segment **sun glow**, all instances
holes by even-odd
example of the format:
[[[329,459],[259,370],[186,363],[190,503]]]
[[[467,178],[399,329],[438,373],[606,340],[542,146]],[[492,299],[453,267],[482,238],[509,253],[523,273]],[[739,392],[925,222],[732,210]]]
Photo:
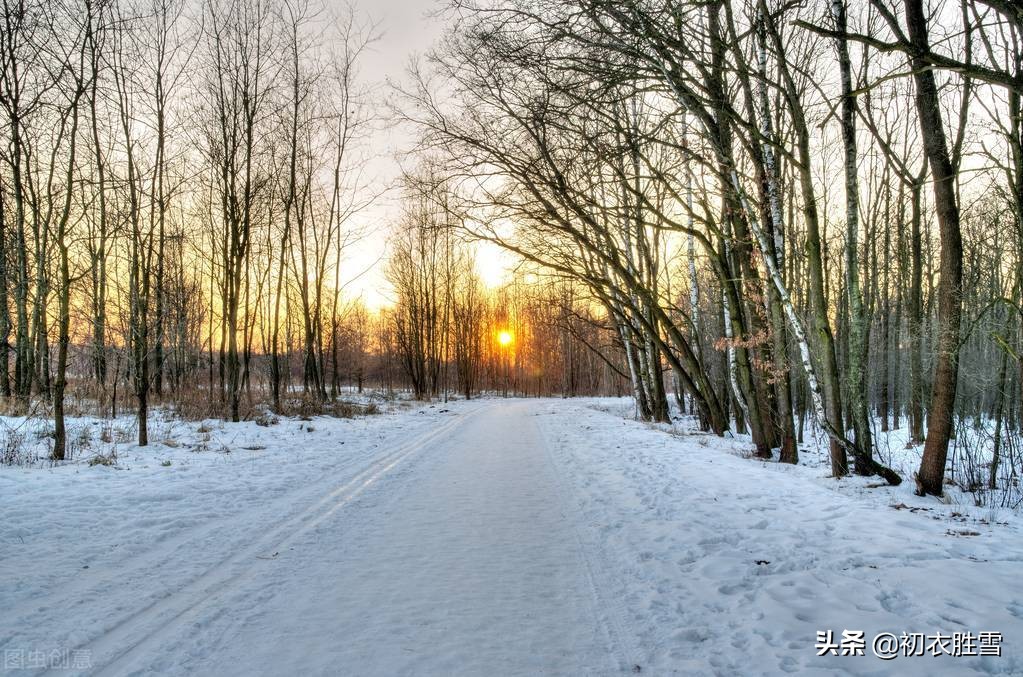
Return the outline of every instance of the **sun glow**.
[[[506,330],[502,330],[498,332],[497,337],[498,342],[502,347],[506,347],[512,344],[514,340],[514,336],[510,331]]]
[[[507,251],[490,242],[481,242],[476,244],[475,253],[475,270],[486,287],[493,289],[500,287],[508,278],[515,264],[515,260],[509,255]]]

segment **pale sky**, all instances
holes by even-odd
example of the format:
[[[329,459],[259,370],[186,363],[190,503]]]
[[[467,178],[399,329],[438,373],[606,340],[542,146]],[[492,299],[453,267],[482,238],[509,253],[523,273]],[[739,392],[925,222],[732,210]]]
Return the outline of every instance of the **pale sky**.
[[[404,81],[406,69],[412,56],[426,53],[443,33],[442,19],[426,16],[442,6],[443,0],[352,0],[357,13],[379,24],[380,37],[363,57],[358,69],[363,84],[374,88],[375,102],[382,109],[382,102],[390,93],[387,80]],[[392,301],[392,293],[384,275],[387,239],[390,227],[400,213],[399,192],[393,191],[379,199],[378,203],[359,217],[369,232],[366,238],[353,246],[343,264],[343,276],[347,281],[346,293],[351,297],[361,296],[372,309],[387,305]],[[368,145],[373,156],[367,169],[376,186],[392,185],[400,173],[399,156],[409,149],[413,140],[408,129],[392,128],[382,122]],[[494,285],[500,282],[508,261],[495,246],[483,247],[477,260],[478,271],[486,283]],[[342,0],[328,0],[338,10],[343,9]]]
[[[388,80],[403,80],[406,67],[412,55],[425,53],[442,33],[441,23],[425,15],[438,7],[437,0],[351,0],[360,21],[377,23],[380,37],[362,57],[358,67],[362,84],[373,89],[373,106],[383,115],[383,101],[389,94]],[[400,209],[397,195],[389,193],[380,197],[377,203],[358,217],[367,230],[367,236],[352,247],[343,263],[343,277],[349,281],[345,291],[351,296],[362,296],[372,308],[389,304],[391,294],[383,274],[383,269],[388,231]],[[381,121],[367,146],[371,157],[367,170],[373,185],[382,187],[391,185],[399,175],[399,154],[407,150],[412,139],[403,130],[391,129]],[[328,0],[340,14],[345,0]]]

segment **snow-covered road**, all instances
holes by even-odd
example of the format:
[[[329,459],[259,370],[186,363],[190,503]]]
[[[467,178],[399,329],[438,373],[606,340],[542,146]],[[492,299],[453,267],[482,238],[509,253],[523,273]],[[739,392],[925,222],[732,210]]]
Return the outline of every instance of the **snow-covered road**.
[[[155,651],[165,654],[155,667],[221,674],[354,674],[377,675],[599,674],[617,671],[623,658],[598,621],[602,606],[587,575],[587,563],[571,521],[565,519],[556,477],[530,406],[521,403],[504,406],[490,404],[460,413],[442,429],[373,465],[374,470],[319,508],[323,516],[310,528],[275,547],[276,557],[255,563],[249,575],[216,591],[184,622],[157,630],[127,663],[140,667],[151,663]]]
[[[158,531],[126,557],[100,559],[80,569],[61,553],[52,565],[69,569],[46,580],[46,593],[26,584],[29,599],[6,607],[1,638],[6,649],[44,646],[45,626],[51,623],[88,665],[87,674],[167,673],[224,675],[399,674],[602,674],[620,672],[628,661],[612,623],[605,623],[607,602],[598,593],[574,521],[567,519],[558,480],[532,404],[491,402],[452,404],[453,410],[425,411],[427,421],[403,420],[399,430],[375,429],[376,443],[347,439],[352,455],[331,454],[335,464],[307,463],[287,487],[268,488],[267,502],[258,500],[258,472],[276,472],[267,462],[240,475],[238,487],[213,481],[204,492],[192,483],[174,488],[182,495],[138,496],[145,519],[116,513],[133,502],[87,494],[75,498],[88,503],[65,515],[128,534],[155,521],[188,522],[165,536]],[[182,516],[209,491],[238,494],[227,503],[241,506],[224,514]],[[28,527],[18,536],[52,556],[64,546],[30,540],[41,532]],[[62,499],[21,486],[21,499],[38,505]],[[48,533],[72,546],[73,530],[54,529]],[[5,560],[4,576],[21,577],[13,558]],[[203,471],[223,475],[228,468],[214,466]],[[17,513],[32,520],[26,502]]]
[[[6,469],[0,476],[0,644],[8,671],[37,674],[41,652],[55,652],[42,663],[54,674],[297,675],[375,675],[858,674],[1023,674],[1023,590],[1018,583],[1023,547],[1018,517],[966,511],[910,496],[907,487],[867,489],[863,480],[846,480],[842,490],[814,468],[780,466],[738,457],[744,445],[698,434],[676,437],[610,413],[561,400],[494,400],[453,403],[353,421],[319,418],[307,423],[288,420],[270,428],[227,424],[215,432],[223,453],[186,451],[188,435],[168,430],[176,448],[124,451],[121,468]],[[1002,632],[1002,657],[901,657],[886,663],[868,655],[816,657],[817,630],[881,632]]]

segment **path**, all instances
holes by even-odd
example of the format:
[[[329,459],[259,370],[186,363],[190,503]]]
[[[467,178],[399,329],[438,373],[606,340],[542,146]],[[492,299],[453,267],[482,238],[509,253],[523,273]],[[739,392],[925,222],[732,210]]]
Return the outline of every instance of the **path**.
[[[530,402],[488,404],[458,417],[428,439],[379,456],[367,471],[335,486],[311,523],[300,522],[256,556],[254,552],[175,592],[163,602],[91,644],[96,674],[118,675],[138,671],[228,675],[280,674],[417,675],[613,674],[623,672],[628,660],[621,647],[614,610],[596,592],[591,554],[585,551],[562,500],[558,477]],[[253,525],[254,536],[277,525]]]

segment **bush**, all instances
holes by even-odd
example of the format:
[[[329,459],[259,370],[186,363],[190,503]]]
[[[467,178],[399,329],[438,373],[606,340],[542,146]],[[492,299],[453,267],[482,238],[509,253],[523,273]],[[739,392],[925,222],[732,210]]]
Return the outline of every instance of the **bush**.
[[[254,421],[257,426],[267,427],[279,424],[279,418],[270,411],[264,411],[255,418]]]
[[[216,397],[211,397],[209,392],[196,388],[182,390],[175,395],[172,407],[175,414],[182,419],[188,421],[199,421],[219,417],[225,414],[225,408]]]
[[[362,416],[375,415],[380,413],[380,406],[375,402],[370,402],[366,404],[344,400],[339,400],[333,404],[333,415],[339,418],[353,418],[357,416]]]
[[[43,427],[37,428],[34,433],[37,440],[51,439],[55,438],[56,434],[55,428],[51,424]]]
[[[68,441],[67,456],[66,460],[71,460],[77,457],[92,446],[92,432],[88,424],[84,424],[69,432]]]
[[[309,420],[314,416],[323,414],[325,409],[325,404],[314,397],[304,394],[299,397],[290,400],[285,403],[285,407],[289,414],[304,420]]]
[[[353,418],[360,413],[360,408],[357,404],[342,400],[335,403],[332,412],[336,417],[343,418]]]
[[[24,435],[15,430],[6,429],[3,438],[0,442],[0,465],[15,466],[27,466],[32,465],[37,462],[37,458],[31,449],[26,446]]]
[[[0,397],[0,416],[18,417],[27,415],[28,411],[23,401],[15,397]]]
[[[99,465],[106,466],[112,466],[116,464],[117,460],[116,452],[113,451],[108,454],[98,454],[89,459],[88,464],[90,467]]]

